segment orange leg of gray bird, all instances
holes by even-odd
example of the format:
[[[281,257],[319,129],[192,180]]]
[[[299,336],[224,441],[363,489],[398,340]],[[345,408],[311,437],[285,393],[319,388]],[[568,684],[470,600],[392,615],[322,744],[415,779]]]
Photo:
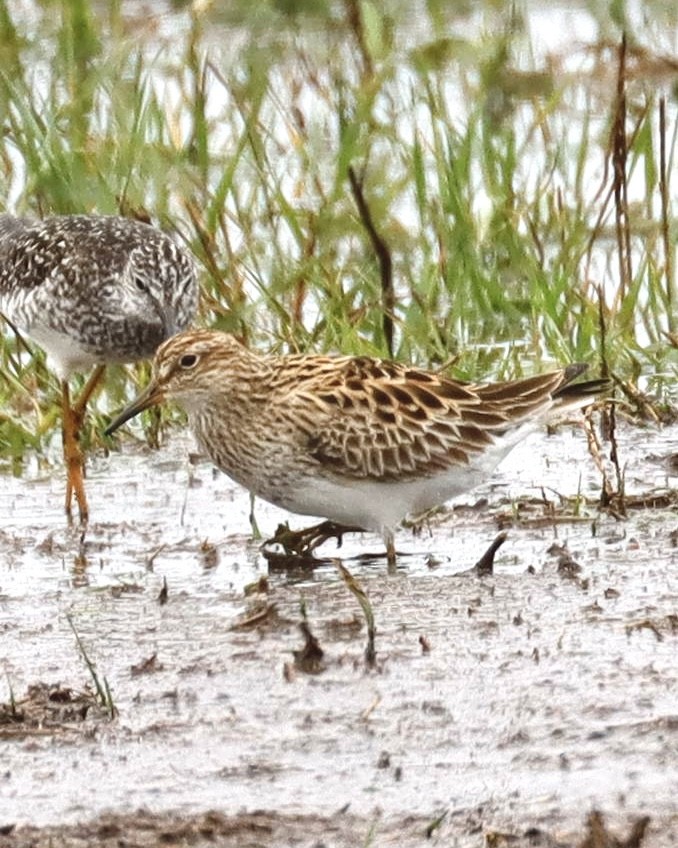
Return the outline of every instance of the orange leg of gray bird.
[[[65,510],[70,519],[72,512],[72,501],[74,495],[78,506],[80,522],[86,524],[89,516],[88,505],[84,485],[84,458],[79,441],[79,437],[87,405],[105,370],[105,365],[99,365],[92,374],[75,403],[71,406],[69,387],[66,381],[62,381],[63,446],[67,475]]]

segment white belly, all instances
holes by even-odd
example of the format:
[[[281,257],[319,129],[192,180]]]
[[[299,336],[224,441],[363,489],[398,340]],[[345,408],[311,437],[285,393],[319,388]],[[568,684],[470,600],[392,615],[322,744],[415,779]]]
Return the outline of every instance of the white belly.
[[[532,423],[511,432],[509,439],[502,439],[489,450],[475,458],[470,464],[456,467],[434,476],[402,481],[382,481],[371,479],[346,479],[319,477],[307,480],[307,484],[287,491],[279,505],[296,513],[323,516],[339,523],[362,527],[366,530],[382,533],[388,529],[393,530],[407,515],[416,515],[471,490],[488,478],[499,463],[522,438],[535,429]]]

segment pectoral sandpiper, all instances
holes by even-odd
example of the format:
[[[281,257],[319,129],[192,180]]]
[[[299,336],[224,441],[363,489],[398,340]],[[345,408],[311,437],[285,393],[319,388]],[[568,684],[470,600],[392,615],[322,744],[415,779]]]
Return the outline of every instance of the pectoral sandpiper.
[[[420,513],[478,485],[522,438],[540,426],[550,415],[590,404],[607,383],[603,379],[571,384],[587,367],[578,364],[541,375],[507,382],[480,384],[460,382],[403,364],[364,357],[308,355],[260,355],[244,347],[230,335],[208,330],[185,331],[163,344],[156,353],[150,385],[106,428],[108,435],[139,412],[168,398],[177,401],[186,411],[197,440],[218,467],[257,496],[296,513],[324,516],[332,521],[382,534],[391,564],[395,559],[394,530],[405,515]]]
[[[108,363],[123,363],[150,357],[162,341],[189,326],[196,312],[198,292],[194,266],[187,254],[162,232],[139,221],[112,216],[85,215],[57,216],[39,220],[0,215],[0,312],[44,349],[62,384],[64,454],[67,467],[66,511],[70,516],[73,494],[77,501],[81,522],[89,518],[83,480],[84,462],[78,438],[86,406]],[[75,403],[71,403],[68,381],[72,374],[97,366]]]

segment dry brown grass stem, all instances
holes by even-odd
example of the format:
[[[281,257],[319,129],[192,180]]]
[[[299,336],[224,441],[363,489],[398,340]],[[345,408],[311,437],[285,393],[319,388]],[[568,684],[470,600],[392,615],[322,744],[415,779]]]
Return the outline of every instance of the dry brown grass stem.
[[[363,191],[363,177],[358,177],[354,168],[349,165],[348,172],[349,180],[361,221],[369,236],[379,265],[382,293],[382,308],[383,312],[382,325],[389,355],[393,358],[394,352],[393,340],[394,326],[393,318],[395,303],[395,293],[393,283],[393,263],[390,249],[385,240],[377,230],[368,204]]]
[[[618,251],[620,281],[618,296],[620,305],[631,288],[633,277],[628,210],[628,192],[626,168],[628,151],[626,132],[626,37],[624,33],[619,50],[616,105],[612,133],[612,147],[613,181],[615,205],[615,221]]]
[[[661,203],[661,229],[665,261],[664,270],[666,286],[667,323],[669,332],[675,333],[675,323],[673,311],[674,299],[673,250],[671,243],[669,222],[670,218],[669,184],[666,145],[666,105],[665,98],[661,97],[659,101],[659,183]]]

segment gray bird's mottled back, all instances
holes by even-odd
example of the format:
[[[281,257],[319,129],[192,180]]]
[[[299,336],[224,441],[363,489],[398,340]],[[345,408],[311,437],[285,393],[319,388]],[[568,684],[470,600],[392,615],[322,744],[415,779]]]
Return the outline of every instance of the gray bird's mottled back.
[[[187,253],[157,228],[135,220],[114,216],[82,215],[56,216],[37,221],[4,215],[0,219],[0,311],[45,349],[62,377],[99,363],[132,361],[151,356],[162,341],[191,325],[197,308],[198,290],[194,265]]]

